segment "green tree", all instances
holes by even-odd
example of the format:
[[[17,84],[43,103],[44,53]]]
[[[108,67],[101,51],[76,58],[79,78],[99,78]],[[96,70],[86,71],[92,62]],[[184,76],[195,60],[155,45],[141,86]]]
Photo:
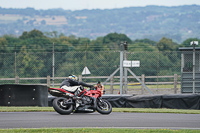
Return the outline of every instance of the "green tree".
[[[27,39],[28,37],[28,32],[26,31],[25,30],[19,38],[22,39]]]
[[[136,40],[132,42],[134,43],[144,43],[149,44],[153,46],[157,45],[156,44],[156,42],[149,39],[136,39]]]
[[[19,46],[20,40],[20,39],[11,35],[6,35],[2,36],[7,40],[8,45],[7,46],[7,52],[14,52],[12,51],[16,52],[20,51],[21,46]]]
[[[183,43],[179,46],[183,47],[192,47],[190,44],[190,42],[194,41],[198,41],[200,44],[200,39],[196,38],[189,38],[182,42]],[[196,46],[199,47],[199,46],[200,45]]]
[[[128,51],[132,52],[133,51],[158,51],[158,49],[154,46],[150,45],[152,44],[147,43],[139,42],[139,41],[132,44],[128,44]]]
[[[43,59],[42,59],[34,53],[27,52],[27,50],[26,46],[23,46],[20,50],[24,52],[20,52],[17,56],[18,64],[17,62],[18,74],[20,77],[35,77],[39,76],[40,73],[44,66],[44,62]]]
[[[107,43],[114,42],[119,44],[119,43],[127,41],[125,42],[130,43],[132,42],[130,38],[128,38],[125,34],[111,33],[109,34],[105,36],[104,35],[103,42],[103,43]]]
[[[46,21],[44,20],[42,20],[41,23],[41,25],[46,25]]]
[[[35,29],[29,32],[26,31],[24,32],[23,33],[19,38],[21,39],[25,39],[39,37],[45,37],[43,33],[40,31]]]
[[[6,52],[7,51],[7,47],[8,43],[6,39],[7,38],[1,37],[0,40],[0,52]]]
[[[156,45],[159,51],[176,51],[178,48],[178,44],[172,41],[172,39],[169,39],[164,37],[156,44],[158,45]]]

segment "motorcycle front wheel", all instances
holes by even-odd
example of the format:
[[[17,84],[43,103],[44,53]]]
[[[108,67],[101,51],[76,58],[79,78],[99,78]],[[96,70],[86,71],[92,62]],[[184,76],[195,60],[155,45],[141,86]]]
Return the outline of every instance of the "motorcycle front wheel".
[[[109,101],[108,103],[108,101],[104,99],[98,98],[97,101],[97,111],[102,114],[110,114],[112,111],[112,105],[111,105]]]
[[[70,98],[68,99],[61,97],[54,99],[53,103],[53,107],[56,112],[62,115],[68,115],[73,112],[73,105],[71,104],[66,104],[70,101],[72,101],[72,99]]]

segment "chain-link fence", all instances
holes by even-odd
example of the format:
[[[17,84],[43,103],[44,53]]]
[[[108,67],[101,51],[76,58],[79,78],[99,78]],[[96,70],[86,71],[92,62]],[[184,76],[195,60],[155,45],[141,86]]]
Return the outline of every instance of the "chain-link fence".
[[[55,64],[53,68],[53,52],[45,53],[46,52],[40,53],[6,53],[0,54],[0,76],[1,74],[0,83],[3,84],[11,84],[15,83],[24,84],[47,84],[48,80],[47,76],[50,76],[50,80],[49,82],[52,87],[53,84],[58,87],[61,82],[70,74],[81,75],[83,70],[86,65],[91,73],[92,74],[79,76],[81,80],[85,82],[94,84],[98,81],[104,82],[120,65],[120,51],[82,51],[78,52],[74,51],[72,52],[55,52],[54,57]],[[131,67],[130,70],[141,79],[154,94],[164,94],[181,93],[181,52],[136,52],[130,53],[130,51],[127,55],[127,60],[140,60],[140,67]],[[138,82],[132,75],[132,74],[128,72],[128,87],[127,94],[149,94]],[[118,71],[111,80],[105,84],[106,94],[114,93],[118,95],[119,89],[120,72]],[[52,80],[53,72],[54,67],[54,81]]]

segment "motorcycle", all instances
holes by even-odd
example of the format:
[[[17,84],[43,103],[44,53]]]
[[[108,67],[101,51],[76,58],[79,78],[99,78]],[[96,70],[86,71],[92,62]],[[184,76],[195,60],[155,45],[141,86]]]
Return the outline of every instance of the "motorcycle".
[[[53,101],[52,105],[53,105],[54,110],[58,113],[62,115],[68,115],[72,113],[72,112],[77,113],[81,112],[88,113],[92,113],[96,111],[100,113],[101,114],[110,114],[112,111],[112,105],[106,100],[101,98],[101,93],[100,89],[96,87],[95,89],[86,90],[84,87],[83,91],[77,96],[79,97],[75,97],[73,93],[61,88],[49,88],[48,91],[51,95],[56,97]]]

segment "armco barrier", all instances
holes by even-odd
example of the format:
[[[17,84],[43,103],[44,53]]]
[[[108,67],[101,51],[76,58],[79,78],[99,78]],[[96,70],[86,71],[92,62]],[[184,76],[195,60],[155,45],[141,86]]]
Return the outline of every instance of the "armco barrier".
[[[48,106],[48,88],[47,86],[37,85],[29,85],[11,84],[3,84],[5,85],[0,85],[0,106]]]

